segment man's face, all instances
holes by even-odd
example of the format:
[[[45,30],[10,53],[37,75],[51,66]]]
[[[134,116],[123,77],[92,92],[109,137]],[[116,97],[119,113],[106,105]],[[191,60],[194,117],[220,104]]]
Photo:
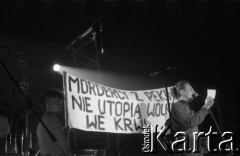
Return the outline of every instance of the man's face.
[[[62,99],[55,97],[57,98],[53,97],[46,97],[45,101],[46,103],[46,111],[49,113],[56,113],[61,112],[61,111],[63,107],[63,100],[60,100]]]
[[[189,84],[185,84],[185,88],[186,89],[182,90],[182,96],[183,96],[188,100],[193,100],[193,95],[195,92],[191,85]]]

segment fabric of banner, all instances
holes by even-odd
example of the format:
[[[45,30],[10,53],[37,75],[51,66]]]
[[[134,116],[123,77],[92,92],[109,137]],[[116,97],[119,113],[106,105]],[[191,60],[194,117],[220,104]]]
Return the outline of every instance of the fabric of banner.
[[[164,88],[149,90],[137,90],[139,91],[122,90],[114,88],[109,87],[86,80],[64,72],[64,81],[66,104],[66,108],[68,120],[68,124],[70,128],[74,128],[83,130],[88,131],[105,132],[116,133],[141,133],[143,125],[151,125],[154,127],[158,126],[159,127],[163,126],[167,118],[169,117],[168,108],[166,97],[166,92]],[[169,94],[169,99],[171,104],[173,99],[171,94]],[[170,92],[171,87],[168,87],[168,92]]]

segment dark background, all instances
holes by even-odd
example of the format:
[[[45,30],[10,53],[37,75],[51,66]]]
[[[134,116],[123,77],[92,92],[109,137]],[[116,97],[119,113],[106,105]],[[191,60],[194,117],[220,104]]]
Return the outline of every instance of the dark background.
[[[225,1],[201,0],[186,1],[170,0],[159,1],[155,0],[129,1],[124,2],[116,0],[109,1],[105,0],[94,1],[86,0],[13,0],[0,2],[0,57],[18,82],[28,82],[29,86],[27,94],[33,101],[39,114],[43,113],[41,97],[44,91],[53,87],[62,89],[62,76],[51,71],[52,64],[57,61],[66,66],[75,67],[71,50],[65,50],[68,45],[79,35],[87,29],[97,18],[102,17],[102,40],[98,39],[98,45],[102,43],[104,54],[99,52],[102,78],[106,78],[103,84],[112,87],[131,90],[159,88],[164,87],[164,78],[162,74],[155,78],[150,78],[149,72],[168,67],[176,67],[176,70],[167,71],[168,85],[173,85],[179,80],[189,80],[199,94],[205,95],[208,88],[213,88],[217,90],[216,104],[211,108],[219,123],[221,117],[224,131],[231,131],[237,134],[237,117],[239,106],[237,102],[237,90],[239,86],[238,75],[238,58],[237,54],[239,39],[237,32],[239,28],[239,2],[232,0]],[[25,103],[4,70],[0,66],[0,105],[1,113],[18,125],[24,124],[22,120],[16,121],[25,109]],[[138,135],[125,135],[109,134],[111,144],[110,149],[114,152],[120,151],[120,153],[141,152],[142,137]],[[99,142],[99,137],[106,141],[105,134],[77,131],[80,142],[74,150],[84,148],[107,148]],[[207,130],[214,124],[210,116],[208,116],[201,128]],[[31,128],[33,132],[38,122],[32,114]],[[88,78],[101,84],[101,81],[93,77]],[[193,109],[199,109],[201,105],[193,105]],[[203,99],[197,99],[196,103],[203,102]],[[213,130],[217,131],[215,125]],[[82,63],[77,68],[81,68]]]

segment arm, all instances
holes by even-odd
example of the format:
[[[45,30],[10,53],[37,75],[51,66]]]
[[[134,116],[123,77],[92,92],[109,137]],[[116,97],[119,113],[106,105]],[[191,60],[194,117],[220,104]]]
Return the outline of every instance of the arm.
[[[187,130],[187,129],[195,127],[201,124],[205,118],[208,113],[207,109],[205,108],[203,108],[197,112],[195,112],[189,108],[189,107],[185,105],[180,103],[175,103],[177,104],[174,104],[172,109],[173,113],[173,117],[176,122],[177,122]]]
[[[213,98],[211,97],[207,97],[205,101],[205,105],[201,108],[201,111],[200,109],[198,113],[197,111],[197,113],[191,110],[191,113],[189,118],[188,119],[188,124],[191,126],[189,127],[193,127],[197,126],[202,123],[208,113],[208,109],[209,109],[213,106],[214,102]]]
[[[61,125],[59,121],[56,117],[49,116],[47,115],[42,118],[43,121],[51,132],[52,132],[55,137],[56,137],[57,141],[56,143],[53,142],[48,135],[48,134],[44,128],[41,124],[38,125],[37,132],[40,151],[42,154],[46,153],[65,154],[68,152],[69,148],[69,146],[66,138],[62,129]]]
[[[208,113],[208,110],[205,108],[203,108],[197,112],[191,110],[191,112],[187,120],[189,128],[192,128],[197,126],[201,124],[205,118]]]

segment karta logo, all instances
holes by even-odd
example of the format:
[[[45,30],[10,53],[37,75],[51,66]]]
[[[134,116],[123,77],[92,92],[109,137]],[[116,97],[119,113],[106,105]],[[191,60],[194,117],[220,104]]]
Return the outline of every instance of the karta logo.
[[[181,131],[177,132],[171,137],[171,142],[167,136],[166,138],[166,133],[170,131],[170,126],[164,126],[160,129],[159,133],[158,130],[157,125],[155,129],[156,134],[154,138],[154,130],[152,126],[150,125],[145,125],[143,128],[143,135],[144,141],[142,149],[143,152],[153,152],[154,148],[154,139],[156,139],[160,145],[165,151],[170,153],[175,152],[177,153],[186,152],[200,153],[199,148],[201,146],[199,141],[202,137],[206,142],[206,151],[205,151],[214,153],[219,151],[225,153],[234,152],[234,153],[238,151],[239,150],[236,146],[236,136],[231,132],[230,131],[224,132],[220,135],[216,132],[212,131],[212,126],[210,126],[209,130],[207,133],[203,132],[193,132],[192,136],[194,137],[190,140],[189,137],[186,133]],[[217,142],[218,144],[217,148],[212,146],[215,144],[216,146],[217,137],[222,137],[221,141]],[[193,148],[189,148],[189,144],[191,144]],[[215,138],[216,140],[213,139]],[[215,142],[212,141],[214,140]],[[188,142],[191,141],[193,142]]]

